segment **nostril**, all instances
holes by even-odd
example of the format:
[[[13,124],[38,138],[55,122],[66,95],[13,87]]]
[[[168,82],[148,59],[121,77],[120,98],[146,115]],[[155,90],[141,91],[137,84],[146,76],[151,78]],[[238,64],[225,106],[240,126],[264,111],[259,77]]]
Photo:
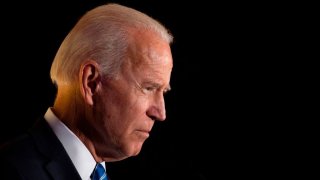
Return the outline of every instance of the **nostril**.
[[[151,119],[155,121],[159,119],[155,116],[149,116]]]

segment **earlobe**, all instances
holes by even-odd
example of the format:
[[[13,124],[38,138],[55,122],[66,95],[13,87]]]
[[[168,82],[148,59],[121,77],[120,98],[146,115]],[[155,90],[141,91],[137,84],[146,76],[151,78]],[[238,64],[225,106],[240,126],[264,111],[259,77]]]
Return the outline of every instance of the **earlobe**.
[[[84,99],[87,104],[92,105],[94,104],[93,97],[93,95],[97,92],[100,81],[101,78],[98,64],[94,61],[90,60],[91,61],[87,61],[81,66],[80,71],[79,82],[80,80],[80,90],[82,95]]]

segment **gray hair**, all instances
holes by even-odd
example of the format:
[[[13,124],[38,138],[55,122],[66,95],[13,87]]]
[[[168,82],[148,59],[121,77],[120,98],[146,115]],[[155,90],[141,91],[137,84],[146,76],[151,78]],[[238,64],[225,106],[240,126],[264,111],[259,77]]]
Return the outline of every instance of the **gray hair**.
[[[130,37],[129,29],[145,30],[152,31],[159,35],[162,39],[170,44],[173,38],[165,27],[159,23],[159,22],[147,15],[131,8],[116,4],[109,4],[100,6],[89,11],[79,20],[75,26],[66,37],[62,43],[55,57],[51,67],[50,75],[53,82],[58,85],[61,84],[70,84],[77,79],[81,63],[89,59],[96,61],[101,66],[102,74],[109,77],[115,77],[118,73],[126,54],[127,47],[129,46],[129,41]]]

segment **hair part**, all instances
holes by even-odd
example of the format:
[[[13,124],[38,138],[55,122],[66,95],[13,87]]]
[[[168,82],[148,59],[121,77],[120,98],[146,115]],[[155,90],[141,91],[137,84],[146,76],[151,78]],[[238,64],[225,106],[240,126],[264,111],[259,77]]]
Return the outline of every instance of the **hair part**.
[[[53,83],[57,85],[61,84],[68,85],[77,80],[80,67],[83,62],[90,59],[95,61],[100,65],[101,69],[102,75],[115,79],[125,58],[127,49],[129,45],[130,41],[131,30],[142,30],[152,31],[169,44],[172,43],[173,38],[165,27],[156,20],[145,14],[134,9],[117,4],[106,4],[93,9],[87,12],[77,23],[63,41],[55,57],[51,67],[50,75]]]

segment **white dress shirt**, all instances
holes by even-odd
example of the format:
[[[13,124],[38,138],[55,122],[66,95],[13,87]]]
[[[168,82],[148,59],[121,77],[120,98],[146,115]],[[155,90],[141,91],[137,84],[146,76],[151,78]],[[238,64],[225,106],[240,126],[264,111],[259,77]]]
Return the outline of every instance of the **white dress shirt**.
[[[62,144],[73,163],[81,178],[81,179],[86,180],[90,180],[90,176],[94,169],[96,165],[96,162],[93,157],[89,151],[79,138],[63,123],[58,119],[51,109],[49,107],[44,117]],[[101,163],[104,167],[105,169],[105,162]]]

